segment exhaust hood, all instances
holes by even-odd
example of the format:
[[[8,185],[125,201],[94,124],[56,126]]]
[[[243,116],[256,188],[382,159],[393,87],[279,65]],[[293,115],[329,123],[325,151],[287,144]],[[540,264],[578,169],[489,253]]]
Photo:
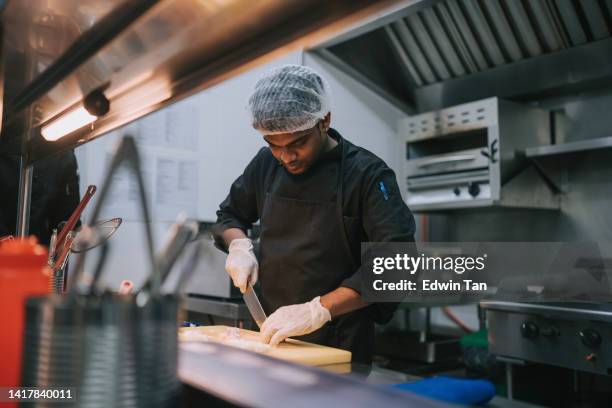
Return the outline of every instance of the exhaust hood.
[[[364,19],[416,1],[341,0],[332,2],[321,0],[88,0],[71,1],[51,0],[8,1],[1,13],[3,30],[2,47],[3,83],[4,87],[2,131],[0,141],[2,151],[23,156],[27,165],[62,150],[75,147],[111,130],[285,52],[325,41],[340,30],[350,27]],[[100,97],[92,105],[106,107],[101,113],[95,113],[92,124],[84,125],[61,139],[51,142],[41,137],[41,129],[60,120],[68,113],[81,110],[92,96]]]
[[[519,100],[526,100],[538,96],[612,84],[612,1],[533,0],[440,0],[420,2],[377,21],[372,21],[369,26],[333,39],[312,49],[314,53],[352,76],[409,114],[420,113],[494,96]]]

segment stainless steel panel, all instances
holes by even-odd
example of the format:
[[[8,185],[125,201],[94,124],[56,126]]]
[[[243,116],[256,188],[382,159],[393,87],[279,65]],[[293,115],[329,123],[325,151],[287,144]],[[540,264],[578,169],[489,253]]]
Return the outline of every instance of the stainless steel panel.
[[[585,43],[587,40],[586,35],[574,7],[574,2],[571,0],[556,0],[558,8],[563,24],[569,35],[572,45],[579,45]]]
[[[592,150],[607,149],[612,149],[612,136],[608,137],[599,137],[586,140],[565,143],[561,143],[547,146],[534,147],[526,149],[526,157],[533,157],[557,155],[568,154]]]
[[[391,103],[400,110],[408,114],[414,113],[415,109],[413,104],[404,100],[401,100],[395,96],[390,94],[377,83],[357,71],[343,60],[339,58],[334,54],[325,49],[318,49],[308,54],[315,58],[319,58],[329,64],[346,73],[348,72],[353,78],[370,90]],[[399,66],[403,70],[402,74],[406,76],[410,83],[414,83],[414,78],[410,76],[411,74],[405,65]],[[398,51],[404,51],[398,41]],[[385,30],[389,28],[386,26]]]
[[[498,66],[503,64],[506,62],[501,50],[489,25],[477,0],[463,0],[463,4],[471,22],[470,27],[476,31],[479,41],[483,46],[487,56],[494,66]]]
[[[490,176],[488,169],[465,171],[456,173],[442,174],[438,174],[429,176],[411,177],[407,177],[407,186],[409,190],[414,191],[442,187],[466,185],[470,182],[484,182],[488,181]]]
[[[609,31],[598,2],[594,1],[582,1],[577,3],[582,9],[585,17],[588,22],[589,27],[594,39],[597,40],[611,36]]]
[[[251,319],[251,316],[245,304],[240,301],[232,301],[207,297],[190,295],[186,297],[182,306],[186,310],[192,312],[220,317],[237,321],[247,321]]]
[[[568,303],[564,308],[556,305],[534,305],[506,302],[487,302],[482,305],[487,311],[487,319],[489,331],[489,348],[491,352],[503,357],[546,364],[595,373],[609,374],[612,367],[612,351],[606,346],[612,339],[611,311],[600,310],[602,305],[592,305],[592,310],[588,310],[588,306]],[[602,345],[583,342],[581,334],[588,330],[601,336]],[[528,330],[522,328],[525,324]]]
[[[466,74],[466,71],[463,64],[459,58],[455,49],[445,33],[440,20],[436,15],[433,9],[426,9],[422,11],[423,20],[428,31],[431,35],[434,42],[445,60],[448,64],[450,70],[453,76],[462,76]]]
[[[528,4],[537,23],[537,26],[544,42],[544,48],[548,51],[553,51],[558,50],[564,47],[562,35],[555,24],[554,18],[548,6],[547,1],[537,0],[528,0],[527,4]]]
[[[392,24],[392,27],[403,45],[406,52],[410,57],[420,75],[425,83],[433,83],[437,81],[436,77],[420,46],[416,40],[408,26],[404,20],[401,20]]]
[[[447,6],[443,3],[436,5],[435,9],[439,16],[441,22],[440,29],[445,30],[445,35],[447,35],[452,49],[454,49],[463,64],[466,68],[467,73],[477,72],[478,68],[472,57],[469,53],[460,33],[459,29],[454,20]]]
[[[516,27],[516,35],[519,36],[527,51],[529,57],[539,56],[543,52],[533,27],[530,21],[522,2],[511,0],[504,0],[504,6],[508,11],[512,20]]]
[[[491,126],[496,126],[498,122],[497,113],[497,102],[495,98],[490,98],[482,100],[450,107],[439,111],[433,111],[405,118],[400,123],[399,128],[400,134],[409,142],[434,138],[443,135],[474,130],[485,128]]]
[[[415,90],[414,97],[418,104],[418,111],[427,111],[496,95],[505,98],[519,98],[536,99],[543,95],[571,93],[584,88],[585,84],[601,87],[612,80],[612,39],[606,39],[541,56],[528,60],[486,71],[463,78],[425,86]]]
[[[328,48],[351,40],[357,37],[388,26],[393,22],[412,14],[435,6],[443,0],[402,0],[397,2],[393,5],[379,12],[370,15],[358,21],[350,27],[348,27],[341,33],[323,41],[312,45],[313,48],[318,49]]]
[[[400,70],[407,72],[412,81],[415,85],[420,87],[424,84],[423,80],[420,75],[407,52],[404,47],[398,36],[395,32],[391,27],[387,26],[384,29],[396,54],[401,62],[400,66]]]
[[[395,29],[396,36],[391,35],[391,43],[404,42],[404,52],[394,52],[401,69],[418,72],[419,79],[403,81],[413,104],[421,111],[440,108],[462,102],[494,96],[504,97],[517,95],[525,99],[532,97],[531,88],[542,89],[542,83],[551,84],[537,59],[544,54],[556,55],[566,49],[604,41],[610,37],[611,14],[609,4],[612,0],[592,0],[586,1],[562,0],[442,0],[428,7],[408,8],[403,18],[385,26],[385,30]],[[578,88],[579,82],[584,81],[586,86],[593,86],[587,78],[592,70],[609,70],[603,55],[591,55],[589,64],[576,60],[548,67],[559,81],[557,87]],[[374,71],[373,62],[365,59],[351,58],[361,72]],[[472,81],[470,77],[486,72],[497,79],[491,82]],[[363,55],[364,45],[356,36],[354,52]],[[470,83],[456,95],[453,89],[463,80]],[[526,84],[515,79],[517,70],[521,75],[528,72]],[[447,104],[431,104],[431,97],[439,101],[447,98],[454,101]],[[344,55],[350,54],[351,46],[350,42],[343,44]],[[379,82],[383,88],[393,86],[372,75],[373,79]],[[405,21],[407,25],[406,29],[396,28],[398,21]],[[382,68],[394,77],[396,69]],[[364,49],[377,46],[373,42]]]
[[[484,309],[502,311],[513,313],[518,313],[535,314],[551,318],[561,318],[571,320],[595,320],[612,324],[612,307],[608,304],[602,304],[578,302],[554,302],[530,303],[503,301],[484,301],[480,303]]]
[[[511,61],[517,61],[523,58],[523,56],[515,37],[503,10],[500,2],[496,1],[484,2],[484,6],[488,13],[491,19],[491,24],[497,33],[497,38],[503,45]]]
[[[456,194],[454,188],[436,189],[421,191],[417,194],[407,194],[407,198],[406,202],[410,209],[415,212],[424,212],[431,213],[432,211],[464,209],[469,208],[479,208],[492,206],[495,202],[491,197],[490,184],[481,184],[481,194],[477,197],[472,197],[467,190],[467,186],[462,185],[457,187],[461,193]]]
[[[489,67],[489,66],[479,45],[471,30],[471,26],[466,19],[461,9],[457,0],[447,0],[447,5],[451,15],[460,34],[462,40],[466,45],[467,56],[472,59],[479,70],[483,70]]]
[[[488,146],[484,146],[481,148],[472,149],[443,154],[408,160],[405,167],[406,174],[410,177],[417,177],[421,175],[428,175],[440,173],[464,171],[483,168],[487,168],[490,160],[480,152]]]
[[[423,22],[418,14],[413,14],[413,15],[406,17],[407,23],[410,27],[416,39],[420,45],[428,61],[439,80],[444,80],[449,79],[451,75],[446,66],[445,62],[442,58],[424,25]]]

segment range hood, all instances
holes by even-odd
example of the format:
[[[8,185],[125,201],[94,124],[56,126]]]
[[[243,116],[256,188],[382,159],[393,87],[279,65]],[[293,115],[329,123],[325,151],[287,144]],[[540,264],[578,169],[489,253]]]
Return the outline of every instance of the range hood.
[[[416,1],[341,0],[332,2],[320,0],[72,0],[16,0],[8,2],[4,10],[0,7],[3,28],[2,53],[4,95],[0,147],[4,153],[20,155],[26,165],[65,149],[75,147],[111,130],[287,51],[317,44],[369,17],[404,8]],[[40,134],[42,128],[73,111],[82,108],[88,102],[102,111],[91,125],[85,126],[54,142],[43,139]]]
[[[354,31],[312,49],[316,54],[355,78],[410,115],[495,96],[516,100],[527,100],[534,97],[612,84],[612,1],[534,0],[442,0],[420,2]]]

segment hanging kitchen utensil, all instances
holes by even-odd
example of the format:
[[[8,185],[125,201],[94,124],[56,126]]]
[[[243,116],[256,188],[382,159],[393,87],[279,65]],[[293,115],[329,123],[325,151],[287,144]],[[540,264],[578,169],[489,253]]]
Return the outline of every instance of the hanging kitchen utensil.
[[[125,136],[120,140],[113,156],[102,185],[100,196],[92,212],[88,225],[95,225],[110,190],[114,175],[123,163],[127,164],[135,177],[138,185],[139,201],[144,221],[147,251],[151,268],[150,277],[154,293],[160,293],[161,280],[154,254],[154,248],[150,214],[140,162],[140,157],[133,137]],[[99,278],[102,271],[85,270],[85,258],[87,251],[79,253],[75,268],[75,274],[71,277],[69,288],[75,286],[75,293],[86,294],[91,293],[92,287]],[[90,227],[89,231],[96,233],[94,228]]]
[[[199,229],[199,225],[197,221],[187,219],[183,216],[179,216],[179,219],[171,226],[165,243],[157,255],[156,260],[159,273],[161,277],[161,285],[164,284],[176,262],[190,241],[192,241],[197,236]],[[152,277],[150,277],[141,288],[140,292],[150,292],[152,287]]]
[[[81,216],[82,213],[92,197],[95,193],[97,189],[95,185],[90,185],[87,189],[80,202],[67,221],[59,233],[56,240],[55,245],[55,253],[58,254],[57,248],[62,248],[65,240],[69,232],[73,230]]]
[[[57,246],[55,247],[57,251],[55,258],[51,266],[52,271],[51,284],[53,293],[63,293],[65,289],[66,272],[65,270],[70,253],[70,249],[73,243],[76,234],[71,230],[66,237],[63,246]]]
[[[101,245],[112,237],[121,225],[122,223],[122,218],[117,217],[109,219],[98,221],[91,226],[86,227],[96,230],[95,237],[90,234],[85,232],[85,226],[83,226],[77,230],[77,234],[74,242],[71,248],[71,252],[76,253],[84,252],[97,247]]]

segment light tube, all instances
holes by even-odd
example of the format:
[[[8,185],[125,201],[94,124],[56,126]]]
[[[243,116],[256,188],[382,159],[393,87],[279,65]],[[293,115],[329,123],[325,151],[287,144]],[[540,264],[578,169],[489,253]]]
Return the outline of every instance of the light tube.
[[[44,139],[48,141],[56,141],[66,135],[84,126],[93,122],[97,119],[97,116],[90,114],[84,107],[80,107],[66,114],[46,125],[42,127],[41,132]]]

